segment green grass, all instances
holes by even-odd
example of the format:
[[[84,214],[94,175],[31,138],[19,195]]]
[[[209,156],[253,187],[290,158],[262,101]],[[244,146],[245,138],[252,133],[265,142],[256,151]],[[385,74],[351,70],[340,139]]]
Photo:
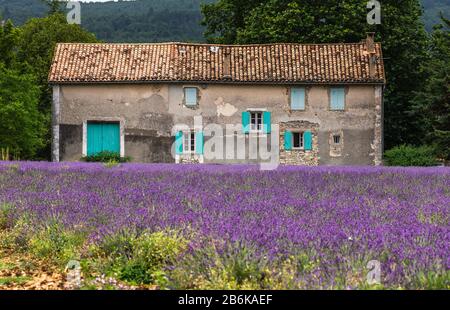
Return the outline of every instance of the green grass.
[[[0,285],[4,285],[19,284],[23,284],[31,280],[31,277],[24,276],[20,276],[18,277],[0,277]]]

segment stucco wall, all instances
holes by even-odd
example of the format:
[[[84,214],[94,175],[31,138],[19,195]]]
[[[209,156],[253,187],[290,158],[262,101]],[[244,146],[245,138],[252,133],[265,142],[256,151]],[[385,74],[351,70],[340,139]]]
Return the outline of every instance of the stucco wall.
[[[303,121],[317,125],[315,141],[318,164],[374,164],[381,151],[381,87],[368,85],[346,86],[346,104],[345,111],[329,111],[329,86],[307,86],[306,93],[307,98],[305,111],[290,111],[289,86],[273,85],[179,84],[143,84],[75,85],[61,85],[59,92],[59,121],[61,134],[59,147],[61,160],[76,160],[82,157],[82,148],[77,145],[83,141],[82,125],[86,121],[107,118],[120,120],[124,126],[125,144],[125,155],[133,157],[133,161],[154,162],[171,162],[175,161],[170,154],[172,141],[171,130],[174,125],[182,123],[192,127],[194,123],[194,116],[202,116],[204,125],[212,123],[223,124],[241,124],[242,112],[250,108],[265,109],[271,112],[272,124],[277,124],[294,121]],[[344,138],[342,156],[336,157],[330,156],[329,139],[331,132],[342,131]],[[199,90],[199,105],[193,109],[183,105],[183,87],[194,86]],[[223,150],[229,155],[236,150]]]

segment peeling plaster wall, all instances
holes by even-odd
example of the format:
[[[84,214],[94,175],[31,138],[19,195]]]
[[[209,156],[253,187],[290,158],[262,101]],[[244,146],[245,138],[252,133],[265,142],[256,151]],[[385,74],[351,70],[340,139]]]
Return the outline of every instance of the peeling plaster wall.
[[[82,155],[82,148],[77,145],[83,140],[80,128],[85,121],[107,118],[115,118],[123,122],[125,134],[125,155],[132,157],[135,162],[176,162],[171,155],[171,146],[174,139],[170,133],[174,124],[185,124],[192,128],[194,124],[194,116],[203,116],[203,125],[214,123],[221,124],[241,124],[242,112],[250,108],[267,110],[271,112],[273,125],[298,121],[314,123],[313,142],[313,157],[307,162],[283,159],[284,145],[280,131],[280,161],[292,164],[313,164],[332,165],[381,164],[382,145],[382,93],[381,86],[362,85],[346,86],[346,111],[329,111],[329,98],[330,94],[328,86],[306,86],[307,103],[305,111],[290,111],[289,86],[281,85],[180,84],[171,84],[147,84],[61,85],[59,93],[60,153],[61,160],[78,160]],[[345,137],[340,156],[330,156],[330,133],[339,131]],[[183,104],[184,100],[183,87],[198,87],[199,103],[197,107],[187,107]],[[231,150],[224,150],[224,157],[231,158],[236,152],[236,148]],[[253,162],[247,155],[244,159],[233,160],[229,162]],[[225,162],[222,160],[209,160],[205,158],[205,162]],[[244,139],[246,151],[249,148],[248,139]],[[266,138],[271,140],[271,134]]]

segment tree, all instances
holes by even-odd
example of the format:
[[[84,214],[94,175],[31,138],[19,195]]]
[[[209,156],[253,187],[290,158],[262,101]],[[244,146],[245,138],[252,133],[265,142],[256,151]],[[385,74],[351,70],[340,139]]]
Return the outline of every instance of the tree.
[[[425,63],[424,70],[428,76],[425,82],[424,88],[421,92],[417,92],[413,101],[416,109],[420,114],[424,115],[424,120],[427,132],[426,137],[426,142],[435,146],[438,156],[446,161],[450,161],[450,34],[449,30],[450,26],[450,21],[442,16],[442,24],[435,26],[431,36],[430,53],[429,61]]]
[[[48,6],[50,15],[57,13],[62,13],[62,2],[66,2],[68,1],[60,0],[40,0]]]
[[[86,31],[78,25],[74,24],[68,24],[65,15],[58,13],[42,18],[35,18],[31,19],[20,28],[20,35],[18,43],[18,60],[23,64],[28,64],[32,69],[32,73],[36,76],[38,85],[40,90],[39,111],[43,114],[46,121],[46,142],[43,149],[39,150],[37,157],[50,159],[50,154],[51,136],[50,129],[52,93],[47,80],[56,44],[60,42],[77,42],[82,43],[97,42],[94,35]]]
[[[0,24],[0,60],[8,69],[15,64],[16,56],[16,49],[17,43],[19,36],[18,30],[14,27],[12,22],[9,19],[2,28]]]
[[[78,25],[74,24],[68,24],[64,14],[57,13],[43,18],[32,18],[20,28],[21,34],[18,43],[18,55],[19,61],[32,65],[33,72],[37,77],[37,81],[40,86],[42,92],[42,96],[40,102],[40,110],[49,112],[51,108],[51,94],[47,79],[53,56],[56,43],[69,42],[88,43],[97,41],[94,35],[86,31]]]
[[[38,112],[39,88],[36,84],[34,76],[30,74],[24,74],[15,70],[6,69],[4,64],[0,63],[0,147],[5,149],[8,148],[11,154],[15,154],[22,159],[31,159],[44,144],[44,136],[45,132],[44,121],[44,117]]]
[[[418,0],[386,0],[382,2],[382,25],[370,26],[366,20],[367,12],[367,0],[271,0],[267,1],[245,0],[220,0],[215,3],[204,5],[201,10],[204,16],[203,22],[206,27],[206,34],[209,41],[224,43],[266,43],[285,42],[308,43],[358,42],[365,37],[366,32],[373,31],[377,33],[377,41],[382,41],[387,81],[385,93],[385,146],[389,148],[402,144],[416,144],[422,142],[416,137],[422,137],[423,129],[420,115],[416,114],[411,105],[413,92],[421,90],[424,74],[421,64],[427,60],[426,51],[428,40],[421,18],[422,11]]]

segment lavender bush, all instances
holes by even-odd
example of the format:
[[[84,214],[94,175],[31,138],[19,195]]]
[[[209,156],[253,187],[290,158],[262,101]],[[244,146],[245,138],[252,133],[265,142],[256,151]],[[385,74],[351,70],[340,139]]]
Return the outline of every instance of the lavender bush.
[[[126,231],[133,237],[166,231],[174,232],[188,243],[176,260],[162,262],[164,266],[153,279],[171,288],[370,288],[366,281],[367,263],[373,259],[381,263],[381,284],[376,287],[393,288],[449,288],[449,258],[450,172],[449,168],[299,167],[282,167],[274,171],[259,171],[257,166],[173,165],[152,165],[122,164],[111,169],[99,164],[77,163],[4,163],[0,164],[0,205],[8,206],[8,220],[3,218],[2,223],[27,220],[28,234],[35,234],[56,222],[63,231],[81,234],[85,240],[78,250],[81,259],[92,259],[92,246],[102,247],[103,242]],[[125,239],[102,258],[117,252],[126,260],[137,261],[121,249],[135,241]],[[110,265],[116,267],[101,271],[120,273],[116,258]],[[97,268],[91,264],[89,270]],[[151,253],[144,257],[153,257]]]

